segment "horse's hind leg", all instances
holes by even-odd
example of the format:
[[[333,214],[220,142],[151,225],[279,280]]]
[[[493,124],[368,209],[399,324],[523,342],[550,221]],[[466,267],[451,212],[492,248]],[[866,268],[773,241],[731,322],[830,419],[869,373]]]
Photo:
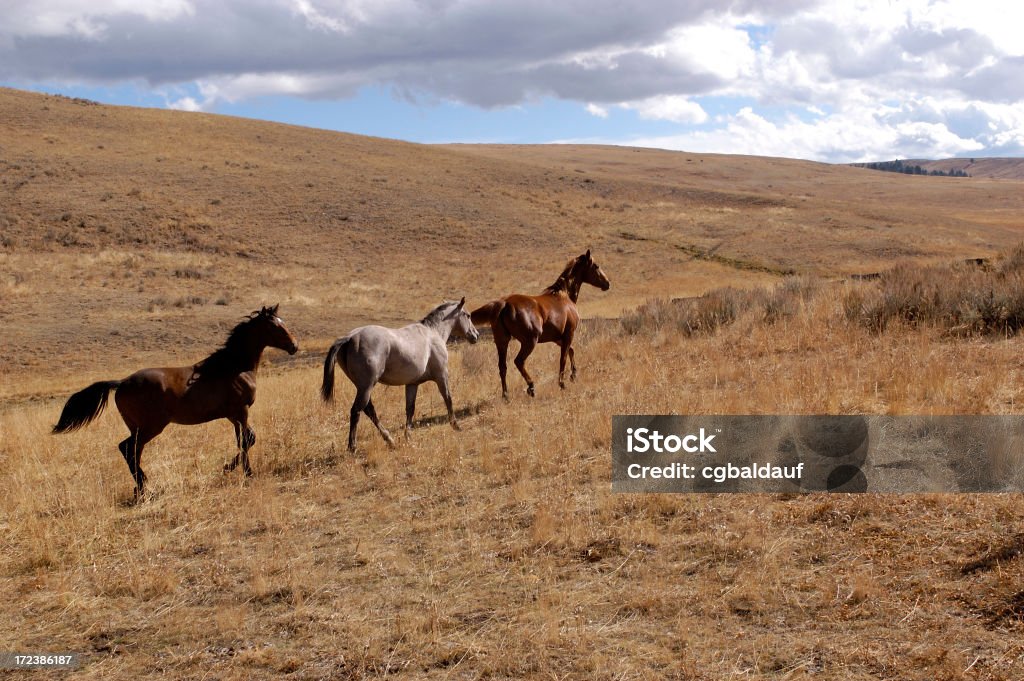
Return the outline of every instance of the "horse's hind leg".
[[[350,428],[348,442],[348,449],[351,453],[355,451],[357,425],[359,420],[359,416],[361,412],[366,414],[374,424],[385,440],[390,445],[394,445],[394,442],[387,430],[383,428],[380,424],[370,398],[370,392],[372,386],[365,388],[357,388],[357,392],[350,411]]]
[[[140,475],[141,471],[139,467],[139,449],[137,446],[137,430],[133,430],[131,435],[123,441],[119,443],[118,448],[122,454],[128,466],[136,486],[135,492],[137,497],[143,493],[145,479],[144,475]]]
[[[165,426],[151,427],[144,429],[134,429],[131,436],[119,444],[119,448],[128,465],[136,484],[136,496],[141,497],[145,490],[146,475],[141,466],[141,458],[144,446],[162,432]]]
[[[576,364],[574,358],[574,348],[570,345],[567,350],[571,368],[570,380],[574,382],[576,379],[577,373],[577,369]]]
[[[535,338],[531,337],[521,341],[521,347],[514,361],[517,368],[527,383],[527,392],[531,397],[535,396],[534,382],[530,375],[525,368],[525,362],[536,346],[538,341]]]
[[[371,421],[389,446],[394,447],[395,443],[389,432],[381,425],[377,416],[372,400],[368,399],[363,411],[371,420]]]
[[[236,446],[237,450],[233,459],[223,467],[224,472],[227,473],[233,471],[237,466],[241,459],[242,441],[242,435],[241,424],[238,422],[233,422],[236,440]]]
[[[510,338],[501,326],[496,325],[492,326],[493,336],[497,351],[498,367],[502,388],[502,397],[508,401],[507,374],[507,354]]]

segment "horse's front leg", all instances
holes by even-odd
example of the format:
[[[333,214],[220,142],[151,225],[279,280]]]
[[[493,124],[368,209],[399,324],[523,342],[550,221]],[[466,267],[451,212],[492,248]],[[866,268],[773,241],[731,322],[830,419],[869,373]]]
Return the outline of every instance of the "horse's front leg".
[[[575,381],[577,372],[574,357],[574,350],[572,346],[574,338],[575,326],[569,324],[563,334],[561,345],[562,350],[560,358],[559,381],[560,387],[564,389],[565,385],[562,377],[565,369],[566,358],[568,358],[571,368],[570,380]]]
[[[247,422],[242,423],[242,442],[243,446],[241,450],[241,462],[245,476],[252,477],[253,473],[250,464],[248,456],[248,451],[256,443],[256,436],[254,430],[248,426]]]
[[[408,439],[410,430],[413,428],[413,422],[418,386],[417,384],[408,384],[405,390],[406,413],[405,435]]]
[[[457,422],[454,414],[452,398],[449,389],[447,372],[443,376],[436,380],[437,385],[442,398],[445,404],[451,426],[457,431],[462,430]]]
[[[564,380],[564,375],[566,363],[569,347],[563,342],[560,346],[560,354],[558,378],[559,387],[564,390],[566,387]]]
[[[232,420],[235,430],[238,451],[232,461],[225,465],[224,470],[226,472],[234,471],[240,461],[242,465],[244,474],[250,478],[253,474],[248,456],[248,451],[256,443],[256,436],[254,430],[247,424],[247,414],[244,414]]]

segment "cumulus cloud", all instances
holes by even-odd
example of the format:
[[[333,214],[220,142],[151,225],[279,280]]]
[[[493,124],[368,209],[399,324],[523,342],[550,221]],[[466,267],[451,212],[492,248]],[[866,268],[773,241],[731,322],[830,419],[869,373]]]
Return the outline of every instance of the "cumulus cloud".
[[[714,151],[735,151],[835,160],[1020,150],[1024,99],[1024,46],[1015,27],[1016,3],[1005,0],[971,4],[962,0],[660,0],[626,4],[615,0],[302,0],[38,0],[32,3],[2,3],[6,18],[0,25],[0,81],[105,84],[129,81],[189,94],[166,98],[169,107],[196,110],[267,95],[285,95],[313,100],[350,97],[366,85],[385,86],[413,101],[449,100],[484,108],[514,106],[548,97],[576,101],[584,111],[612,123],[611,110],[633,112],[637,121],[656,120],[678,125],[680,134],[652,139],[635,135],[606,140]],[[711,119],[708,102],[719,102]]]
[[[671,121],[681,123],[703,123],[708,119],[708,115],[700,105],[683,96],[673,95],[661,95],[632,103],[625,103],[624,107],[636,110],[641,118]]]
[[[709,87],[717,81],[706,67],[650,57],[644,49],[662,40],[671,27],[689,24],[733,6],[746,11],[754,0],[700,0],[651,2],[644,8],[611,0],[552,2],[536,0],[382,0],[378,2],[315,0],[224,0],[217,2],[161,0],[111,2],[94,11],[92,3],[63,0],[45,0],[27,5],[13,21],[0,23],[0,78],[79,79],[97,83],[137,78],[155,85],[284,73],[322,85],[310,96],[346,95],[350,81],[412,85],[479,106],[508,105],[539,94],[575,98],[607,86],[614,90],[600,99],[653,96],[670,88],[691,90]],[[331,76],[344,76],[340,94],[334,87]]]
[[[169,100],[167,104],[168,108],[176,110],[196,112],[202,110],[200,103],[194,98],[190,96],[186,96],[173,100]]]
[[[941,111],[934,120],[924,120],[915,114],[916,106],[905,107],[859,108],[808,120],[789,114],[781,120],[770,120],[747,106],[726,118],[722,125],[714,129],[689,131],[674,135],[630,139],[632,145],[711,153],[730,153],[807,159],[843,163],[899,158],[942,158],[975,154],[987,148],[1000,151],[1003,155],[1022,155],[1024,137],[1020,130],[1021,116],[1012,116],[998,129],[978,137],[966,136],[955,129],[955,111]]]

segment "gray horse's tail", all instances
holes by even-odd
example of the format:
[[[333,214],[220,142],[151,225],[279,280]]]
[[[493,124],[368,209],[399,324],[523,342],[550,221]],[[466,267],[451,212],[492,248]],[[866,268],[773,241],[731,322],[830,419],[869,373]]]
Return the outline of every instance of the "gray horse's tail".
[[[321,396],[324,401],[328,402],[332,400],[335,380],[334,376],[339,354],[340,354],[343,361],[345,349],[351,338],[347,336],[336,341],[330,348],[325,358],[323,382],[321,388]]]
[[[97,382],[74,394],[69,398],[63,409],[57,424],[51,429],[54,434],[74,431],[88,424],[100,415],[106,406],[110,390],[119,386],[123,381],[118,380],[114,381],[103,381]]]
[[[506,304],[504,300],[499,299],[489,302],[474,310],[470,313],[472,322],[475,326],[494,325],[497,321]]]

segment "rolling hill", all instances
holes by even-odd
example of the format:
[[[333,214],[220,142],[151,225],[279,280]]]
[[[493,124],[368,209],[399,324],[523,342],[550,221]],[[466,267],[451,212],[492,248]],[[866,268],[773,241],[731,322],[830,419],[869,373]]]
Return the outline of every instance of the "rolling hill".
[[[1024,180],[1024,158],[980,158],[956,158],[936,160],[912,160],[912,164],[919,165],[927,171],[936,170],[947,172],[954,170],[961,170],[967,173],[970,177],[977,178],[1016,180]]]
[[[514,290],[537,290],[548,284],[567,258],[591,247],[614,281],[610,293],[586,300],[585,315],[613,317],[653,296],[691,296],[721,284],[752,285],[792,272],[838,273],[876,271],[903,259],[983,257],[1022,239],[1020,185],[1006,181],[894,178],[847,167],[769,158],[705,155],[617,147],[452,145],[427,146],[222,116],[98,105],[89,101],[3,89],[0,94],[0,308],[8,320],[7,350],[0,362],[5,394],[34,392],[23,379],[41,381],[69,370],[107,374],[138,362],[194,361],[244,311],[278,301],[299,336],[321,345],[356,322],[415,319],[442,298],[467,295],[472,304]]]

